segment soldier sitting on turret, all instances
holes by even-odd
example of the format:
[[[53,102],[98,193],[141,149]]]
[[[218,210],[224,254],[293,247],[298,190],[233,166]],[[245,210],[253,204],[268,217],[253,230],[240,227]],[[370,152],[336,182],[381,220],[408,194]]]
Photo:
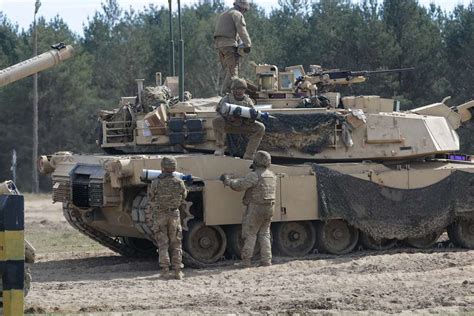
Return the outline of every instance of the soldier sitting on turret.
[[[226,133],[235,134],[247,134],[249,139],[243,159],[252,160],[263,137],[264,136],[265,128],[264,124],[255,120],[227,114],[221,113],[221,106],[225,103],[234,104],[253,108],[254,104],[248,95],[244,94],[247,87],[245,80],[237,78],[232,80],[231,89],[231,93],[223,97],[216,108],[219,115],[213,120],[213,127],[216,140],[216,149],[213,155],[223,156],[225,149],[225,139]]]

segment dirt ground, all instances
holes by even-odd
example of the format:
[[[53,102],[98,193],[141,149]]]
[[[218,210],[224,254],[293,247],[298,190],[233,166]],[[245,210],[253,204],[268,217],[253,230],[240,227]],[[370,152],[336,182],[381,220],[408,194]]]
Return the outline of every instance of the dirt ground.
[[[285,258],[274,258],[275,265],[265,268],[236,269],[232,262],[223,266],[201,270],[185,269],[186,278],[181,281],[159,279],[157,265],[154,260],[134,260],[121,257],[93,242],[70,227],[63,218],[60,204],[51,204],[49,196],[26,196],[26,236],[37,249],[38,262],[31,267],[33,278],[31,290],[25,301],[26,312],[45,314],[91,313],[103,315],[150,315],[158,313],[236,313],[257,314],[292,313],[353,314],[394,313],[411,314],[415,313],[468,314],[474,313],[474,251],[446,248],[423,251],[401,248],[386,252],[373,252],[359,251],[347,256],[314,255],[303,260],[289,260]]]

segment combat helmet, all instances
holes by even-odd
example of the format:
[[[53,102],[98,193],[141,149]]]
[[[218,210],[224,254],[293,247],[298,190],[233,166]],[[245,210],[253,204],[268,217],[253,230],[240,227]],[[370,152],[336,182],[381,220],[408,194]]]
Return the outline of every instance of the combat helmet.
[[[235,77],[237,78],[232,79],[231,86],[231,90],[238,89],[247,89],[247,84],[245,80],[240,78],[239,78]]]
[[[267,168],[270,167],[271,161],[271,156],[268,152],[264,151],[257,151],[254,157],[253,161],[253,165],[256,167],[263,167]]]
[[[248,0],[235,0],[234,5],[237,6],[242,9],[249,10],[250,6],[250,2],[249,4]]]
[[[170,173],[176,171],[177,163],[176,159],[173,157],[163,157],[161,163],[161,167],[163,172],[168,172]]]

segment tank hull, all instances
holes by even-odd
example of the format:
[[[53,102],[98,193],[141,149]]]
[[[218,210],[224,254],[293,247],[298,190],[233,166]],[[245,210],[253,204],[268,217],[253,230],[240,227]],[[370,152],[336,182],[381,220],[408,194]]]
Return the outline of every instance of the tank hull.
[[[388,165],[367,162],[351,163],[279,165],[273,163],[270,169],[278,175],[276,200],[272,226],[274,245],[282,254],[300,256],[316,249],[336,254],[343,254],[353,250],[359,239],[372,241],[368,248],[383,240],[417,240],[430,236],[437,236],[460,221],[468,221],[467,228],[471,227],[474,210],[470,184],[474,178],[474,164],[470,162],[457,162],[442,160],[427,161]],[[65,217],[76,229],[113,250],[127,256],[155,256],[156,250],[146,198],[146,184],[139,179],[143,169],[160,169],[161,155],[132,155],[128,156],[78,155],[60,153],[42,159],[43,170],[54,170],[51,174],[53,182],[53,201],[63,203]],[[231,172],[237,176],[243,176],[248,172],[251,161],[230,157],[219,157],[203,154],[172,154],[178,161],[178,172],[194,176],[193,184],[188,183],[189,193],[186,209],[181,211],[185,236],[184,245],[188,265],[198,266],[220,260],[225,253],[238,256],[241,245],[239,229],[245,209],[241,201],[243,193],[234,192],[217,180],[221,174]],[[206,228],[215,247],[210,249],[200,248],[199,242],[190,242],[197,238],[202,238]],[[455,242],[460,246],[472,248],[471,235],[467,232],[466,242]]]

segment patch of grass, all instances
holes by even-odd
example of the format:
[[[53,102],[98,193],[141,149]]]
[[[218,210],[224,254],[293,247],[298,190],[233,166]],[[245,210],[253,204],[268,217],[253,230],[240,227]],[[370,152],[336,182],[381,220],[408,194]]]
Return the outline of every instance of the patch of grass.
[[[76,251],[80,252],[91,251],[102,251],[107,249],[98,243],[92,240],[88,237],[74,230],[70,229],[65,230],[59,229],[51,229],[53,230],[37,231],[39,230],[31,231],[26,231],[25,234],[26,239],[35,247],[37,254],[43,254],[63,252],[72,252]]]

